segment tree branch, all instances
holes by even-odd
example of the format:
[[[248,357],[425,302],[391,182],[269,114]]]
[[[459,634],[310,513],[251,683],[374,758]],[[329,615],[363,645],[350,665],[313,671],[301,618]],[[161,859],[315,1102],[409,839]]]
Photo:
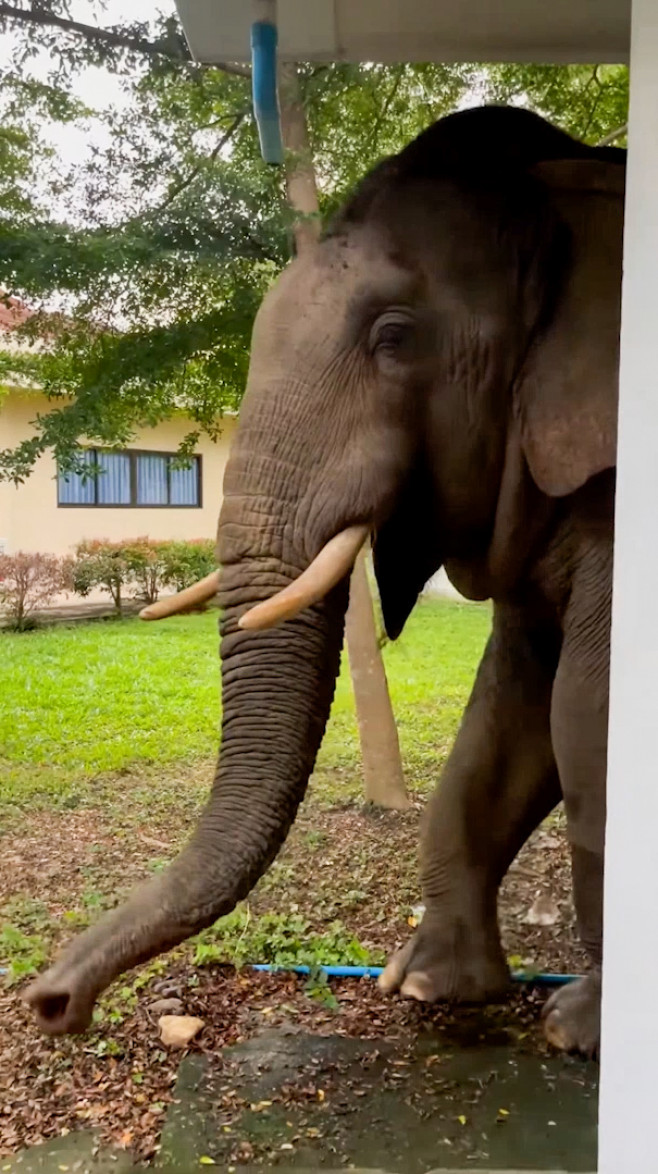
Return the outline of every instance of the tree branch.
[[[394,78],[393,84],[375,123],[370,133],[368,140],[369,145],[376,143],[379,131],[387,115],[393,100],[401,84],[402,78],[402,70]]]
[[[192,168],[188,175],[177,183],[159,206],[151,211],[149,215],[159,214],[169,207],[182,192],[192,184],[194,180],[208,164],[214,162],[221,151],[247,116],[248,111],[241,111],[236,115],[228,129],[215,146],[208,157]]]
[[[608,134],[595,145],[598,147],[605,147],[611,145],[627,133],[628,128],[628,124],[624,123]]]
[[[115,28],[102,28],[59,16],[54,13],[41,9],[23,9],[0,0],[0,16],[14,21],[18,24],[55,28],[84,37],[89,42],[115,48],[124,49],[150,57],[160,57],[185,65],[195,64],[183,37],[177,37],[175,43],[162,41],[151,41],[144,37],[134,36]],[[252,75],[248,68],[235,63],[214,62],[212,67],[233,75],[248,78]]]

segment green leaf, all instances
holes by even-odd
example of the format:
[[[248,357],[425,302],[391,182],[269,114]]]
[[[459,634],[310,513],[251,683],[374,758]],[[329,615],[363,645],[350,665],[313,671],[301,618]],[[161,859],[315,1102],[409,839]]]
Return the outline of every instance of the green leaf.
[[[192,65],[172,0],[149,21],[113,24],[112,36],[104,37],[107,18],[102,4],[89,4],[90,35],[29,21],[29,6],[0,21],[15,40],[14,60],[0,81],[0,284],[48,311],[28,324],[26,337],[48,338],[48,348],[19,355],[0,355],[0,379],[38,381],[50,399],[50,409],[37,420],[34,434],[14,449],[0,453],[0,476],[21,482],[48,447],[63,464],[73,459],[80,438],[109,445],[127,445],[137,432],[182,411],[190,419],[187,452],[201,432],[217,435],[223,413],[239,409],[245,383],[253,319],[264,292],[289,257],[292,215],[286,204],[282,172],[264,166],[252,117],[248,78],[210,66]],[[591,143],[627,120],[628,70],[621,66],[577,66],[332,63],[297,66],[324,218],[330,216],[364,173],[385,156],[397,152],[427,125],[477,94],[484,100],[524,103]],[[120,109],[80,101],[80,78],[90,67],[121,77],[123,98]],[[96,145],[71,168],[55,151],[56,127],[75,121]],[[62,16],[61,0],[39,0],[39,13]],[[42,74],[41,59],[50,62],[47,77]]]

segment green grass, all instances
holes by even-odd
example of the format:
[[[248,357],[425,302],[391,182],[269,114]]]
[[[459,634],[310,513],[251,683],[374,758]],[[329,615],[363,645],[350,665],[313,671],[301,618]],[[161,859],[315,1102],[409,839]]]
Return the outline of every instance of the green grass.
[[[422,786],[431,780],[453,741],[490,628],[490,610],[488,605],[463,604],[445,600],[426,600],[417,606],[398,641],[385,645],[384,657],[392,702],[398,727],[401,749],[408,783]],[[321,776],[328,770],[344,769],[351,772],[357,795],[360,780],[354,777],[354,766],[358,759],[359,743],[349,676],[343,665],[330,721],[319,757],[316,774]]]
[[[0,829],[11,826],[13,814],[25,828],[25,810],[35,814],[35,833],[48,841],[48,810],[84,805],[95,809],[90,830],[92,853],[81,868],[83,886],[49,895],[51,907],[30,892],[16,892],[0,909],[0,962],[9,968],[5,982],[18,983],[41,967],[61,929],[81,929],[122,894],[123,873],[117,870],[112,848],[124,842],[129,849],[149,821],[167,841],[180,839],[205,798],[217,747],[220,703],[216,613],[146,625],[137,620],[50,628],[22,635],[0,634]],[[385,646],[384,654],[409,789],[422,792],[432,785],[454,737],[490,625],[489,607],[428,600],[416,608],[399,642]],[[237,964],[255,957],[277,963],[329,961],[379,962],[379,954],[363,946],[339,918],[368,894],[349,885],[341,904],[331,892],[331,920],[324,924],[324,888],[318,888],[311,913],[289,902],[297,881],[292,864],[279,861],[261,883],[263,893],[275,887],[277,909],[253,912],[245,905],[192,942],[195,965],[227,960]],[[311,789],[315,802],[325,807],[362,797],[358,736],[349,674],[344,663]],[[303,834],[306,853],[322,852],[328,831],[311,827]],[[154,841],[146,868],[152,872],[165,866]],[[355,869],[372,870],[366,851],[355,847]],[[324,999],[331,993],[311,980],[312,992]],[[112,1003],[108,1014],[121,1017],[126,1009]],[[132,988],[121,988],[128,1002],[136,996]],[[58,845],[54,861],[61,863],[62,845]],[[323,923],[314,929],[308,916]],[[98,818],[99,842],[93,839]]]
[[[216,612],[149,625],[136,620],[52,628],[21,635],[0,634],[0,826],[3,807],[25,804],[59,805],[83,801],[99,777],[111,772],[208,760],[216,751],[219,716],[219,683]],[[423,602],[414,612],[399,642],[387,646],[384,653],[407,774],[412,785],[423,786],[453,739],[490,624],[488,607],[437,601]],[[345,775],[345,798],[358,794],[358,740],[348,673],[343,666],[330,722],[318,763],[316,786],[342,789]]]

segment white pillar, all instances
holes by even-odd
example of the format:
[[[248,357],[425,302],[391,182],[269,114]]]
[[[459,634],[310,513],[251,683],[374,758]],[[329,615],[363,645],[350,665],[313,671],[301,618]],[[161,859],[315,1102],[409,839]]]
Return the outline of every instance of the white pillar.
[[[633,0],[631,55],[631,91],[622,314],[617,499],[613,606],[606,857],[599,1158],[599,1174],[651,1174],[658,1169],[657,1115],[658,1111],[658,3],[654,0]]]

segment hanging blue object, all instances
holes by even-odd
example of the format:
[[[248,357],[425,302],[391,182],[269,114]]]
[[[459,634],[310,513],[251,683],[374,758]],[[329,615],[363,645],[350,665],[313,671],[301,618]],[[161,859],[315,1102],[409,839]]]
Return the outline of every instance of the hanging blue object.
[[[275,24],[264,21],[255,21],[251,27],[252,74],[252,88],[254,113],[259,135],[262,156],[267,164],[281,165],[284,160],[284,153],[277,93],[277,29]]]

